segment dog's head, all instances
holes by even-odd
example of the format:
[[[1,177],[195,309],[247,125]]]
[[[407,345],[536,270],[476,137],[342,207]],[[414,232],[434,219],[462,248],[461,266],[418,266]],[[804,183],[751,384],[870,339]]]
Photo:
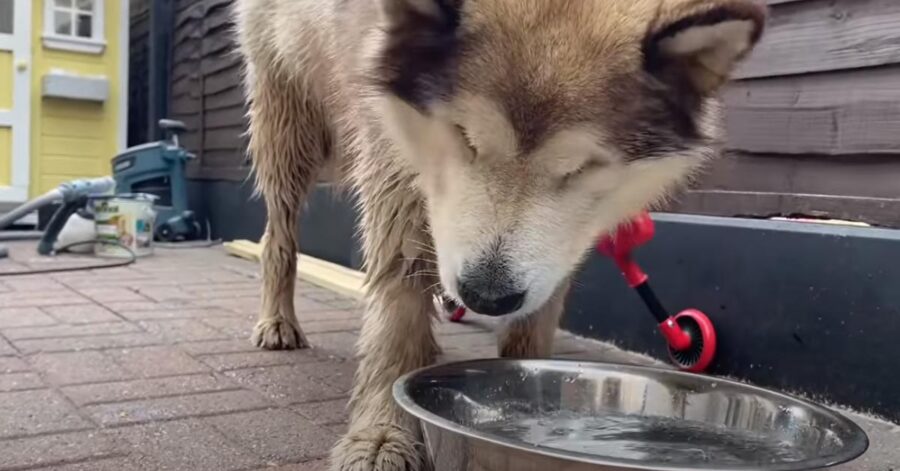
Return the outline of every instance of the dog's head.
[[[447,292],[477,312],[495,315],[533,312],[546,302],[601,234],[658,200],[716,152],[720,144],[717,90],[760,37],[766,9],[753,0],[381,0],[385,31],[374,65],[383,122],[426,197],[442,282]]]

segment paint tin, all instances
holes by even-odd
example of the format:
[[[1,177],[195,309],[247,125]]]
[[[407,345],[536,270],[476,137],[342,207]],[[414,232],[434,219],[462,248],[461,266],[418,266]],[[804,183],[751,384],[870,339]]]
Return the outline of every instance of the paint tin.
[[[95,244],[95,255],[102,257],[115,258],[129,258],[130,254],[116,243],[128,248],[138,257],[147,256],[153,254],[153,241],[156,212],[153,207],[156,196],[142,193],[95,197],[91,199],[91,206],[94,213],[97,238],[101,243]]]

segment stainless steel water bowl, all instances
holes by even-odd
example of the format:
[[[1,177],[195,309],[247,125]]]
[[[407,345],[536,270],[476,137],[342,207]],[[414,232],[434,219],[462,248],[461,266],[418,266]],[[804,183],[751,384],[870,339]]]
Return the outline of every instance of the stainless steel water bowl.
[[[414,372],[396,381],[393,394],[401,407],[421,421],[427,449],[436,471],[610,471],[639,470],[674,471],[716,470],[721,471],[753,470],[786,471],[821,469],[853,460],[866,451],[869,439],[857,425],[832,410],[785,395],[733,381],[655,368],[585,362],[494,359],[445,364]]]

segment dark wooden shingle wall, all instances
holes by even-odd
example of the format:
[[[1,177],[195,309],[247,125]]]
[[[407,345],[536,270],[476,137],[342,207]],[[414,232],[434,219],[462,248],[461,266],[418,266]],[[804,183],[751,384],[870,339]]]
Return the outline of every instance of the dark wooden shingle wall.
[[[176,5],[171,78],[171,113],[173,118],[185,121],[189,128],[184,142],[199,157],[189,170],[189,175],[194,178],[207,179],[240,180],[245,179],[248,171],[246,155],[246,121],[242,83],[242,71],[239,59],[235,53],[230,12],[231,0],[176,0]]]
[[[771,16],[766,34],[749,61],[736,73],[736,80],[725,92],[730,151],[728,157],[716,164],[692,191],[682,196],[676,208],[682,211],[721,215],[782,215],[796,213],[858,220],[900,228],[900,0],[769,0]]]

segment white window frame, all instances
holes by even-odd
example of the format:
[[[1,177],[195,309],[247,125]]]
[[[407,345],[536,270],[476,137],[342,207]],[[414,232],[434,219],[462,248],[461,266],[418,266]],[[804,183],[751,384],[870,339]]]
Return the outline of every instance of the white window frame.
[[[73,36],[56,34],[54,14],[55,0],[44,0],[44,32],[42,37],[44,48],[91,54],[102,54],[106,47],[104,13],[105,9],[104,0],[94,0],[94,7],[92,17],[92,38],[84,38]],[[77,25],[73,23],[72,27],[74,32]]]

